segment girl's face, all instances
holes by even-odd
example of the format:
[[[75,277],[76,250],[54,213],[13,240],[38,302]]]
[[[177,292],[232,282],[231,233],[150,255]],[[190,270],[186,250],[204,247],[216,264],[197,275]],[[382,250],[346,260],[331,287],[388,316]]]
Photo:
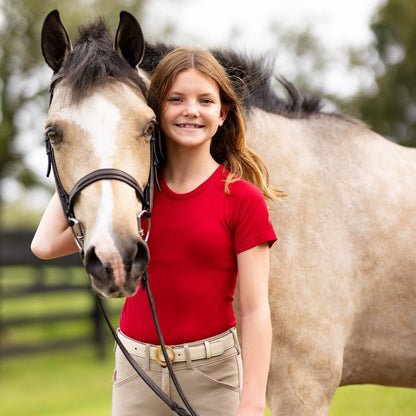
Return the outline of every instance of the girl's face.
[[[194,148],[199,147],[203,149],[207,148],[209,153],[210,141],[216,132],[219,126],[223,124],[227,115],[227,109],[222,106],[220,96],[219,87],[215,81],[195,69],[191,68],[180,72],[176,77],[172,85],[172,87],[162,107],[160,120],[162,129],[166,136],[168,149],[173,146],[183,148]]]

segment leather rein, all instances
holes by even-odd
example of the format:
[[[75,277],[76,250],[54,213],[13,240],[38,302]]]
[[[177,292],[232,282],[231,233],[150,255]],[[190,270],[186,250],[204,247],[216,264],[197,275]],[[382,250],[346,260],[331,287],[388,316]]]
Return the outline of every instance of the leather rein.
[[[153,205],[154,186],[160,191],[157,174],[159,164],[156,139],[157,129],[155,128],[152,133],[150,144],[150,169],[148,182],[143,190],[139,184],[131,175],[119,169],[109,168],[98,169],[86,175],[76,182],[69,194],[65,190],[59,175],[52,145],[46,133],[45,136],[45,143],[48,159],[47,178],[53,170],[56,188],[67,223],[71,229],[82,259],[84,259],[83,241],[84,235],[80,223],[75,217],[73,207],[76,196],[85,188],[95,182],[103,180],[117,180],[125,183],[135,190],[137,198],[141,202],[143,209],[138,215],[138,232],[143,238],[144,232],[141,226],[141,217],[145,216],[148,222],[147,233],[143,241],[147,242],[150,230],[150,221]],[[96,296],[97,302],[115,341],[127,360],[136,372],[161,400],[171,408],[176,414],[183,416],[198,416],[184,394],[174,372],[161,332],[155,308],[153,297],[148,284],[148,273],[146,269],[141,282],[142,288],[146,290],[162,352],[172,380],[180,397],[185,405],[186,409],[180,406],[169,397],[147,374],[136,362],[124,346],[117,333],[110,321],[100,297]],[[50,85],[50,94],[49,107],[52,102],[55,84],[65,76],[65,72],[59,72],[53,75]]]

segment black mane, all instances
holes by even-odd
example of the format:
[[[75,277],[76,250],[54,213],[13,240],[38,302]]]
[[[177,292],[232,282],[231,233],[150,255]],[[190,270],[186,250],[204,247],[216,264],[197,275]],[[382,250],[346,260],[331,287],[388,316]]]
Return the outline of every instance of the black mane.
[[[113,40],[109,32],[107,25],[101,17],[96,22],[84,27],[79,27],[79,36],[74,45],[73,51],[65,63],[62,71],[65,73],[64,82],[71,87],[73,101],[78,101],[83,98],[91,86],[107,82],[108,77],[112,77],[124,83],[126,83],[138,88],[145,94],[146,88],[142,80],[138,75],[137,71],[132,67],[114,51]]]
[[[271,84],[274,79],[273,66],[265,59],[250,59],[246,58],[241,55],[231,51],[211,50],[211,52],[219,62],[223,65],[231,79],[234,89],[242,100],[244,109],[248,111],[253,108],[258,108],[268,112],[284,115],[288,117],[299,118],[320,112],[324,104],[321,98],[316,96],[309,96],[302,93],[291,83],[284,79],[278,79],[288,95],[289,100],[280,98]],[[140,65],[141,68],[151,74],[162,58],[174,48],[163,44],[159,43],[154,45],[146,44],[145,55]]]
[[[278,80],[288,94],[289,100],[280,98],[271,84],[274,79],[273,66],[268,63],[267,59],[248,59],[237,53],[231,51],[211,50],[213,54],[224,67],[229,75],[235,89],[242,101],[244,109],[248,111],[255,107],[265,111],[292,117],[303,117],[320,112],[323,106],[323,102],[319,97],[306,95],[302,93],[291,83],[283,79]],[[73,101],[79,102],[93,85],[106,82],[111,77],[140,89],[145,96],[146,87],[134,68],[132,67],[114,51],[113,42],[106,23],[101,17],[96,22],[79,28],[79,38],[75,41],[73,51],[66,61],[62,70],[65,74],[64,80],[71,88]],[[154,45],[146,44],[145,55],[139,67],[151,74],[160,61],[173,47],[160,43]]]

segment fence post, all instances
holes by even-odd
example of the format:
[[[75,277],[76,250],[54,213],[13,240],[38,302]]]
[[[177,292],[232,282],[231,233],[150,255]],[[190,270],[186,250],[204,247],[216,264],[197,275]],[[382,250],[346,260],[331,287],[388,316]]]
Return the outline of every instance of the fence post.
[[[96,296],[94,296],[94,300],[93,319],[95,324],[94,333],[94,339],[97,349],[97,353],[99,358],[103,360],[106,356],[105,343],[105,329],[104,320],[100,309],[98,303]],[[101,301],[104,303],[104,300]]]

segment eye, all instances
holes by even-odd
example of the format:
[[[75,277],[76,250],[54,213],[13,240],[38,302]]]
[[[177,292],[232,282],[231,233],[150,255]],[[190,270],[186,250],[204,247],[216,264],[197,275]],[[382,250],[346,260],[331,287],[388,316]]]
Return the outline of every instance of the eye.
[[[181,98],[176,96],[173,96],[169,98],[168,99],[167,101],[171,103],[179,103],[181,102]]]
[[[46,134],[47,137],[52,144],[56,144],[60,142],[62,139],[61,135],[56,132],[56,131],[52,129],[48,129],[45,134]]]
[[[151,121],[146,127],[144,131],[144,135],[147,136],[151,136],[155,128],[155,121]]]

